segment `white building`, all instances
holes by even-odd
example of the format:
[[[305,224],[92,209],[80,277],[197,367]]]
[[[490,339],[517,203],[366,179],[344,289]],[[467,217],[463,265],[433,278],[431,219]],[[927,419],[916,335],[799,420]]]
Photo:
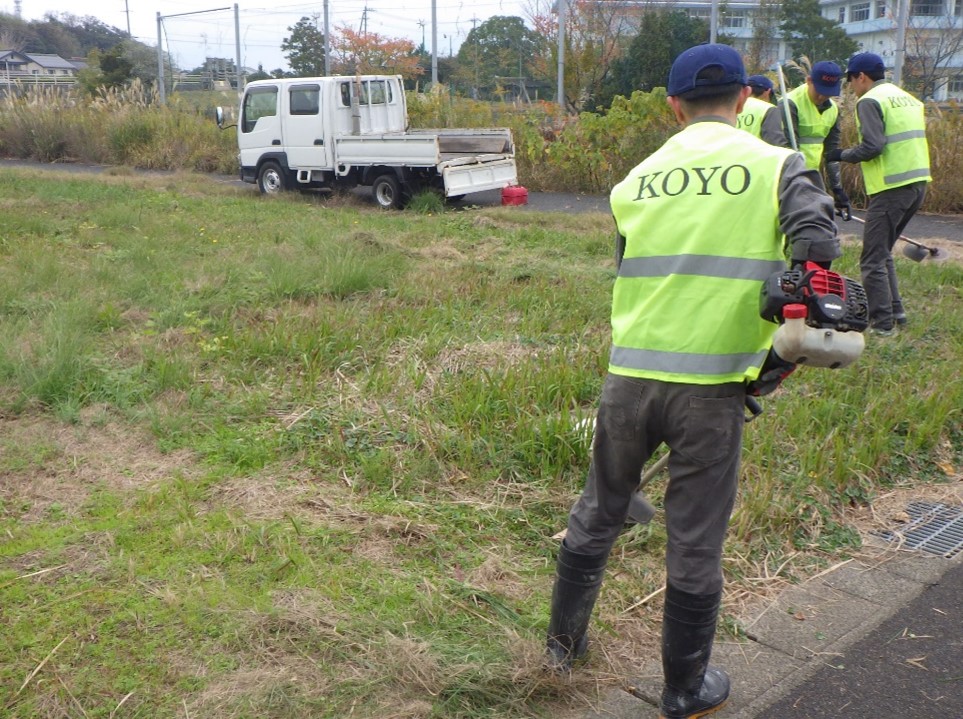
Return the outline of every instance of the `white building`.
[[[906,32],[903,79],[915,72],[930,77],[925,95],[934,100],[963,99],[963,0],[907,0],[911,3]],[[778,39],[778,4],[751,0],[718,0],[718,35],[732,39],[734,46],[744,54],[755,58],[759,66],[766,67],[791,57],[785,43]],[[898,0],[819,0],[823,17],[839,23],[843,30],[859,44],[861,50],[879,54],[892,72],[896,60]],[[626,14],[633,15],[655,6],[684,10],[692,17],[710,20],[713,0],[628,0]]]
[[[963,98],[963,0],[911,0],[906,31],[903,78],[914,72],[928,76],[926,99],[942,100]],[[862,50],[876,53],[882,57],[888,69],[892,70],[896,61],[898,5],[895,0],[820,0],[823,16],[840,24],[847,34],[859,43]]]

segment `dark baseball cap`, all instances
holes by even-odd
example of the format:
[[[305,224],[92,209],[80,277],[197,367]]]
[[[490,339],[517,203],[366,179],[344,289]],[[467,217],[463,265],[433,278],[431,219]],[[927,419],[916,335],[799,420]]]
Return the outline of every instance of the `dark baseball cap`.
[[[883,60],[879,55],[868,52],[855,54],[849,61],[846,74],[849,76],[861,73],[878,72],[885,71],[885,66]]]
[[[712,91],[713,87],[721,91],[730,86],[737,85],[743,86],[747,84],[744,64],[738,52],[730,46],[723,44],[702,44],[690,48],[682,52],[673,62],[668,79],[667,92],[668,96],[680,96],[698,89],[703,91],[699,95],[719,94]],[[719,68],[712,78],[699,77],[700,73],[710,68]]]
[[[831,97],[840,95],[841,82],[843,73],[840,67],[836,63],[828,61],[821,61],[813,64],[810,74],[810,78],[817,93],[824,96]]]
[[[764,75],[752,75],[747,78],[747,83],[750,87],[757,88],[764,90],[774,90],[774,82]]]

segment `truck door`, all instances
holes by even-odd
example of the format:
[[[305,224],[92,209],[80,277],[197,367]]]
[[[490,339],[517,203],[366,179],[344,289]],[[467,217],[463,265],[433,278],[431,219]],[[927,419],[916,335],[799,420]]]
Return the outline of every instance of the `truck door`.
[[[316,83],[300,83],[287,86],[287,112],[283,113],[284,134],[289,166],[293,169],[331,169],[331,149],[325,135],[325,124],[320,101],[320,85]]]
[[[242,167],[255,167],[264,152],[281,151],[282,137],[277,108],[278,90],[277,85],[249,86],[242,101],[241,118],[238,124],[238,142]]]

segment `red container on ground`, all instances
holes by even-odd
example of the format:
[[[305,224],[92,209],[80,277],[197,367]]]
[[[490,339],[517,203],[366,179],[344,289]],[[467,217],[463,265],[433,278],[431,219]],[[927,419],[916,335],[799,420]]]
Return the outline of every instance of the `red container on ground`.
[[[502,206],[525,205],[528,201],[528,193],[527,189],[521,186],[510,186],[503,188],[501,202]]]

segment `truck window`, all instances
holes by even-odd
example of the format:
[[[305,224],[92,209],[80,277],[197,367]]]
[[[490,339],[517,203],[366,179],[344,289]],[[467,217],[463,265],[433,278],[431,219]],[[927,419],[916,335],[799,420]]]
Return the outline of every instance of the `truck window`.
[[[369,92],[370,104],[386,104],[387,100],[386,85],[385,81],[378,80],[380,81],[370,81],[369,86]]]
[[[290,115],[315,115],[319,114],[319,85],[299,85],[290,87]]]
[[[242,132],[247,133],[253,131],[257,121],[261,117],[277,115],[277,97],[278,91],[276,86],[271,87],[263,87],[251,88],[245,96],[242,111]]]
[[[341,107],[351,107],[351,96],[354,95],[354,88],[361,85],[361,97],[358,101],[358,105],[366,105],[370,104],[379,105],[384,105],[386,101],[390,101],[391,95],[390,87],[386,92],[384,80],[375,80],[370,82],[364,81],[358,83],[352,82],[341,82]],[[375,89],[375,85],[381,86]]]

